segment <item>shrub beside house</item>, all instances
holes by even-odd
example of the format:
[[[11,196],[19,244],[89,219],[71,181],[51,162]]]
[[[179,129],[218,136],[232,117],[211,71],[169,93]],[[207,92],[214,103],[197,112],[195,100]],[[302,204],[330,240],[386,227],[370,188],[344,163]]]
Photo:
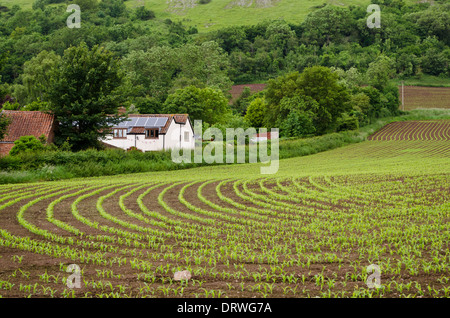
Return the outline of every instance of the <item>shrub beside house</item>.
[[[53,143],[55,134],[56,122],[55,118],[53,115],[38,111],[22,111],[4,110],[0,113],[11,119],[4,137],[0,142],[0,156],[7,156],[13,147],[15,141],[24,136],[33,136],[39,139],[43,138],[47,144]]]

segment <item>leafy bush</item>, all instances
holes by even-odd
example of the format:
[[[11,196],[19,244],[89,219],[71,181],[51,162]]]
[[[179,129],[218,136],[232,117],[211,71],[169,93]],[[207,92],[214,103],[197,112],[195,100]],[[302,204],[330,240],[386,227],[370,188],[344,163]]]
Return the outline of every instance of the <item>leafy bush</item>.
[[[295,110],[291,111],[284,121],[281,123],[280,129],[282,136],[289,137],[303,137],[311,135],[314,135],[315,131],[316,131],[313,123],[314,115],[311,111],[301,111]]]
[[[38,139],[34,136],[23,136],[18,139],[19,140],[14,141],[14,145],[9,154],[12,156],[15,156],[22,153],[29,152],[35,152],[44,150],[44,144]]]
[[[135,15],[136,18],[140,20],[149,20],[155,18],[155,13],[151,10],[148,9],[143,6],[139,6],[141,7],[136,8]]]
[[[343,131],[351,130],[355,130],[359,128],[359,122],[357,117],[351,116],[346,113],[344,113],[342,117],[337,120],[337,126],[336,131],[340,132]]]

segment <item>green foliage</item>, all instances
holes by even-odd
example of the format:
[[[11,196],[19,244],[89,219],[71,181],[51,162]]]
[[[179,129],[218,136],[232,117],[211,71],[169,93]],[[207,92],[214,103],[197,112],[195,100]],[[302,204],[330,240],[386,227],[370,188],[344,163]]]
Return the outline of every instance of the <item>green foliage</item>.
[[[23,153],[32,152],[42,151],[45,148],[43,142],[34,136],[23,136],[15,141],[14,140],[14,145],[10,151],[9,155],[14,156],[16,156]]]
[[[22,83],[22,85],[16,85],[14,94],[23,106],[37,100],[43,100],[46,98],[45,93],[50,83],[50,78],[51,70],[57,66],[60,61],[61,57],[52,51],[51,52],[44,50],[35,57],[24,63],[24,70],[19,79]]]
[[[0,112],[0,140],[4,140],[3,139],[7,131],[9,125],[11,121],[10,118],[9,118]]]
[[[114,18],[117,18],[127,14],[127,12],[125,4],[122,0],[102,0],[99,4],[98,6],[100,11],[105,13],[105,14]]]
[[[51,81],[47,91],[49,102],[49,110],[58,118],[59,124],[56,137],[56,143],[60,144],[69,138],[74,150],[84,149],[99,146],[98,138],[106,133],[106,129],[111,125],[122,121],[124,117],[118,114],[118,108],[121,98],[117,94],[117,89],[121,86],[123,79],[118,63],[113,54],[97,46],[90,50],[84,43],[79,46],[70,48],[65,51],[60,63],[51,71]]]
[[[384,55],[380,55],[375,61],[369,64],[369,67],[366,73],[366,76],[369,84],[378,89],[382,90],[391,78],[394,76],[395,72],[394,61],[388,57]]]
[[[245,114],[249,104],[251,102],[249,98],[251,95],[251,91],[249,87],[245,86],[241,94],[236,100],[233,104],[232,107],[233,111],[237,113],[238,114],[243,115]]]
[[[19,110],[20,108],[20,104],[17,102],[12,102],[8,101],[4,103],[3,102],[2,108],[5,110]]]
[[[433,75],[438,75],[442,74],[446,75],[450,74],[449,69],[450,71],[450,60],[449,56],[435,48],[429,48],[422,57],[421,62],[422,69],[425,73]]]
[[[432,6],[420,12],[414,12],[407,17],[416,24],[417,30],[420,35],[424,37],[431,36],[436,36],[439,40],[443,42],[447,45],[450,45],[450,22],[449,24],[450,16],[449,12],[450,10],[450,3],[446,3],[442,5]]]
[[[135,9],[135,15],[136,19],[142,20],[144,21],[149,20],[155,18],[155,13],[151,10],[148,9],[143,6],[140,6]]]
[[[342,117],[338,118],[336,131],[338,132],[342,131],[355,130],[359,128],[359,122],[357,117],[348,115],[348,114],[343,112]]]
[[[45,102],[40,100],[36,100],[26,105],[22,108],[22,110],[31,111],[45,111],[49,110],[49,106],[48,102]]]
[[[154,47],[145,52],[144,50],[133,51],[124,58],[122,62],[122,68],[126,73],[132,85],[134,86],[132,94],[138,97],[150,96],[156,101],[162,105],[169,93],[173,93],[176,89],[194,85],[198,87],[203,87],[208,86],[217,88],[221,90],[225,93],[231,88],[231,82],[226,73],[228,63],[226,56],[215,42],[205,42],[200,45],[191,44],[178,48],[172,48],[168,46]]]
[[[265,98],[263,97],[257,97],[250,103],[247,109],[246,113],[244,117],[250,124],[253,127],[258,128],[263,127],[264,123],[266,108],[265,102]]]
[[[311,111],[307,111],[295,109],[288,114],[285,120],[281,123],[280,128],[280,135],[284,137],[303,137],[310,136],[315,134],[316,130],[314,126],[313,119],[316,115]]]
[[[302,35],[302,41],[319,46],[327,45],[331,43],[340,43],[347,36],[351,34],[351,31],[355,29],[355,23],[352,19],[348,10],[343,8],[328,5],[310,13],[306,18],[303,24],[304,31]]]
[[[226,114],[230,113],[230,109],[228,105],[228,101],[220,90],[209,87],[203,88],[198,88],[194,86],[189,86],[185,88],[180,89],[169,95],[164,104],[162,110],[163,113],[187,113],[192,120],[201,120],[206,123],[211,124],[220,123],[224,123]]]
[[[349,102],[352,107],[352,111],[351,112],[358,120],[359,125],[364,125],[369,123],[368,115],[370,110],[372,106],[371,105],[369,96],[368,96],[362,92],[358,92],[358,93],[352,95]]]
[[[273,127],[280,124],[288,115],[290,111],[295,109],[308,112],[301,115],[303,117],[309,114],[314,114],[312,119],[317,134],[322,134],[332,129],[333,125],[343,112],[349,110],[348,102],[349,98],[349,94],[345,86],[341,85],[338,81],[338,75],[328,68],[320,66],[315,67],[307,68],[301,74],[294,72],[269,81],[266,92],[267,108],[267,113],[265,119],[267,126]]]

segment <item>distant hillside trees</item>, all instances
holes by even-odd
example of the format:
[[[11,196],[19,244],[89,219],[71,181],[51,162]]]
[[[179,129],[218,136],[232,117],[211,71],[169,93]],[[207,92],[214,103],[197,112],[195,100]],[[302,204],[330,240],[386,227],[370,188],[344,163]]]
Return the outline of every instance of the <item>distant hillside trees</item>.
[[[350,110],[348,102],[350,97],[346,87],[342,85],[338,82],[338,75],[333,73],[331,69],[320,66],[315,66],[310,68],[306,68],[302,73],[294,72],[270,81],[269,80],[265,95],[266,103],[266,108],[265,125],[269,127],[279,127],[288,119],[292,122],[296,117],[308,129],[304,132],[311,133],[322,134],[331,130],[339,117],[346,111]]]
[[[130,52],[122,61],[122,68],[127,75],[134,88],[132,94],[137,97],[137,101],[136,106],[143,112],[157,112],[160,108],[170,93],[173,93],[176,89],[186,87],[192,85],[199,87],[213,87],[219,89],[225,94],[229,91],[232,83],[229,78],[227,72],[229,65],[227,57],[219,46],[214,42],[208,41],[200,45],[188,44],[179,48],[173,48],[166,46],[150,48],[147,52],[142,50]]]
[[[252,100],[246,110],[245,118],[253,127],[279,128],[281,136],[290,137],[302,137],[320,135],[336,131],[352,130],[372,122],[377,118],[395,115],[399,114],[399,98],[398,87],[389,83],[389,76],[390,72],[387,68],[392,62],[381,57],[371,67],[367,74],[362,74],[353,68],[347,71],[321,66],[306,67],[303,72],[291,72],[268,81],[267,87],[260,93],[251,96],[258,96]],[[372,76],[373,85],[364,86],[360,84],[367,75]]]

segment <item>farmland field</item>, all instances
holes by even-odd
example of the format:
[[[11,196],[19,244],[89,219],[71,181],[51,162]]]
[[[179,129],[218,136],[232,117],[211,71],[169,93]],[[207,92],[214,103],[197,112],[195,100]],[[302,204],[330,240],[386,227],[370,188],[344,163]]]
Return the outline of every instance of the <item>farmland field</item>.
[[[404,110],[409,110],[421,108],[439,108],[450,109],[450,87],[432,87],[410,86],[404,86]],[[401,100],[402,93],[401,86],[399,86],[399,95]]]
[[[450,164],[449,121],[440,121],[430,125],[409,126],[409,122],[397,123],[397,128],[382,132],[382,137],[305,157],[281,160],[278,174],[261,176],[258,164],[205,167],[186,170],[38,183],[0,185],[0,295],[4,297],[215,297],[450,297],[450,254],[449,250],[450,226]],[[81,267],[81,288],[69,288],[66,283],[71,272],[65,272],[70,263]],[[367,283],[373,275],[368,265],[379,265],[380,285],[370,288]],[[189,270],[192,276],[188,281],[174,281],[174,272]],[[402,134],[394,133],[405,126],[422,133]]]
[[[394,122],[387,125],[374,134],[368,137],[369,140],[382,140],[387,141],[392,140],[425,141],[429,140],[438,141],[448,141],[450,134],[450,120],[424,120],[422,121]]]

